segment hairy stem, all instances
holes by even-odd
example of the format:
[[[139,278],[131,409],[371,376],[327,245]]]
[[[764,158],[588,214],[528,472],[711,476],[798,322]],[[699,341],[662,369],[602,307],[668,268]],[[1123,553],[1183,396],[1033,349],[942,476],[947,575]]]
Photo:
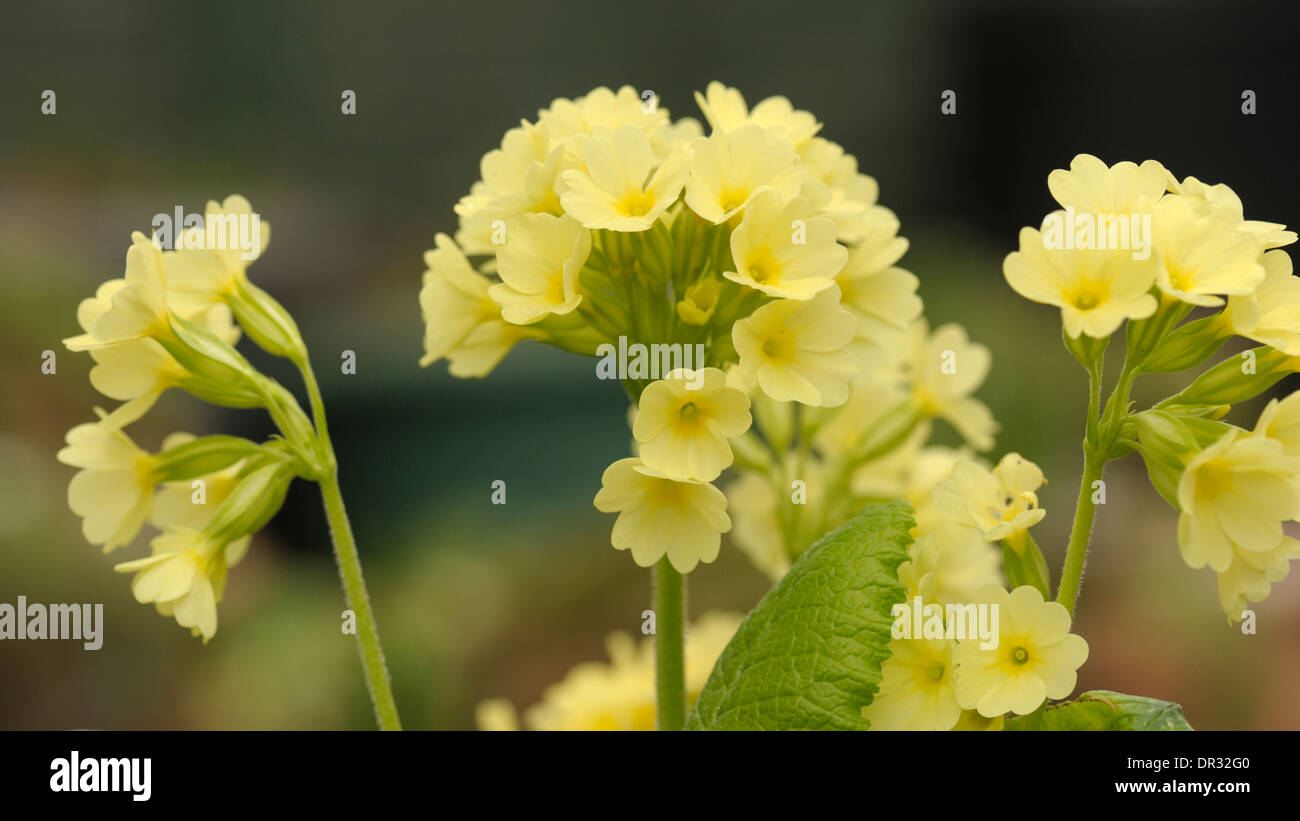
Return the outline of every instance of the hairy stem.
[[[679,730],[684,727],[686,715],[685,672],[684,663],[685,577],[674,569],[665,555],[654,568],[655,650],[655,664],[657,715],[658,730]]]

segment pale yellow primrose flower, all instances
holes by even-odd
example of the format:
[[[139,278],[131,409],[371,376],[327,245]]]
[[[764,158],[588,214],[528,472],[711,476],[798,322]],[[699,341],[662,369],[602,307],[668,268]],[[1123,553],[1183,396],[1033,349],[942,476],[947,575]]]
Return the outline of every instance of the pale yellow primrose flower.
[[[789,553],[784,543],[777,507],[780,502],[769,478],[757,472],[745,471],[725,488],[725,492],[734,527],[730,538],[746,555],[756,568],[773,581],[780,580],[790,568]]]
[[[645,466],[671,479],[711,481],[732,463],[734,458],[727,438],[742,435],[750,426],[749,397],[742,391],[727,386],[725,374],[717,368],[705,368],[700,370],[678,369],[646,387],[640,397],[632,433],[640,445],[638,453]]]
[[[483,157],[480,167],[482,179],[471,187],[471,191],[453,207],[461,220],[456,240],[469,254],[490,254],[494,252],[493,236],[499,226],[512,217],[526,213],[546,213],[558,216],[563,213],[559,195],[563,188],[560,178],[563,172],[578,165],[560,145],[553,146],[545,131],[523,120],[520,127],[506,133],[499,148],[489,152]]]
[[[1198,215],[1220,214],[1228,217],[1236,229],[1256,236],[1266,248],[1272,249],[1294,243],[1298,239],[1295,232],[1286,230],[1283,224],[1244,219],[1244,208],[1238,195],[1226,184],[1207,185],[1194,177],[1189,176],[1179,184],[1171,175],[1167,189],[1188,201],[1195,209]]]
[[[1072,207],[1076,212],[1094,215],[1113,215],[1149,212],[1173,178],[1159,162],[1148,160],[1139,165],[1127,161],[1108,167],[1097,157],[1087,154],[1079,154],[1071,161],[1070,170],[1059,169],[1052,171],[1048,178],[1048,188],[1061,207]]]
[[[799,195],[786,202],[776,190],[767,189],[754,196],[739,225],[731,234],[730,247],[737,270],[722,273],[727,279],[776,297],[805,300],[832,286],[835,276],[843,268],[848,257],[848,250],[836,242],[836,227],[830,220],[812,216],[808,199]]]
[[[1265,272],[1258,259],[1263,249],[1260,240],[1253,235],[1238,231],[1230,217],[1214,214],[1198,216],[1190,203],[1177,195],[1170,195],[1156,204],[1153,214],[1152,233],[1160,264],[1157,270],[1156,283],[1165,295],[1186,303],[1202,306],[1220,306],[1224,302],[1218,295],[1243,295],[1252,293],[1265,277]]]
[[[240,460],[227,468],[199,477],[203,483],[203,495],[200,501],[193,480],[188,480],[164,483],[155,495],[149,522],[161,530],[186,530],[201,531],[212,519],[216,511],[239,483],[239,471],[245,466],[245,460]],[[251,543],[252,533],[229,543],[223,550],[227,567],[233,567],[243,559]],[[165,438],[161,447],[164,452],[193,440],[194,436],[184,433],[175,433]]]
[[[801,192],[813,202],[814,213],[831,219],[837,224],[839,241],[850,244],[862,241],[871,229],[871,224],[881,217],[881,211],[888,215],[888,210],[876,205],[879,192],[878,184],[872,177],[859,173],[856,158],[834,142],[816,137],[797,147],[800,158],[811,170],[811,174],[804,184]]]
[[[564,315],[574,311],[583,299],[577,291],[578,276],[591,251],[591,233],[570,216],[555,217],[547,214],[525,214],[512,219],[507,226],[507,241],[497,254],[498,272],[502,281],[487,288],[489,296],[501,306],[501,316],[507,322],[519,325],[531,324],[552,315]]]
[[[524,721],[528,729],[540,731],[651,731],[656,729],[656,718],[653,640],[647,638],[636,644],[625,632],[611,634],[606,642],[610,663],[588,662],[576,666],[558,683],[547,688],[540,703],[525,711]],[[741,623],[742,616],[711,611],[686,630],[684,651],[685,685],[688,710],[693,707],[716,662]],[[518,730],[520,723],[513,707],[507,700],[495,699],[481,703],[475,712],[480,730]]]
[[[713,276],[707,275],[688,287],[682,299],[678,301],[675,307],[679,318],[687,324],[701,326],[706,325],[716,310],[722,287],[721,281]]]
[[[758,386],[767,396],[777,401],[797,401],[811,406],[834,407],[843,404],[849,396],[849,383],[860,368],[853,354],[845,349],[854,336],[857,327],[851,315],[840,307],[838,287],[831,286],[808,301],[780,300],[761,307],[748,318],[735,323],[732,333],[734,346],[740,357],[739,372],[745,384]]]
[[[81,468],[68,485],[68,500],[71,510],[83,519],[83,534],[89,544],[102,544],[105,554],[133,540],[149,515],[157,482],[157,459],[141,449],[118,426],[103,421],[108,415],[96,408],[102,421],[75,426],[67,434],[67,446],[59,451],[56,458],[64,464]]]
[[[775,189],[785,200],[797,195],[810,169],[799,163],[792,144],[780,134],[750,124],[729,132],[716,132],[708,138],[694,140],[690,174],[686,183],[685,201],[695,214],[716,224],[726,222],[746,208],[757,193],[767,187]]]
[[[1110,336],[1126,319],[1140,319],[1152,316],[1158,304],[1149,291],[1156,277],[1160,257],[1154,253],[1142,260],[1133,259],[1130,250],[1114,250],[1047,248],[1042,233],[1026,226],[1019,234],[1019,250],[1006,256],[1003,267],[1006,281],[1021,296],[1032,301],[1059,307],[1066,333],[1075,339],[1082,333],[1095,338]]]
[[[151,542],[154,553],[149,557],[116,565],[116,572],[136,574],[132,582],[132,592],[139,603],[154,603],[160,614],[174,617],[179,625],[190,629],[194,635],[202,635],[205,644],[214,636],[217,628],[217,604],[223,593],[227,569],[225,557],[220,545],[204,538],[198,530],[180,529],[164,532]]]
[[[879,690],[870,704],[862,709],[862,714],[870,723],[872,730],[942,731],[952,729],[961,716],[962,710],[957,701],[953,659],[954,641],[946,639],[893,639],[889,646],[891,655],[881,666],[882,679]]]
[[[1237,549],[1259,553],[1275,550],[1283,539],[1282,523],[1300,516],[1300,460],[1286,454],[1281,442],[1267,437],[1263,427],[1250,435],[1234,429],[1193,457],[1184,469],[1178,485],[1179,518],[1178,540],[1183,559],[1194,570],[1208,565],[1217,572],[1228,571]],[[1262,418],[1265,428],[1269,420]]]
[[[846,263],[834,279],[841,289],[841,305],[859,321],[859,336],[878,342],[886,330],[905,328],[922,314],[923,304],[917,292],[919,281],[915,275],[895,265],[908,248],[908,240],[896,235],[900,225],[896,216],[889,209],[877,208],[873,218],[868,220],[860,244],[851,248]]]
[[[177,385],[188,372],[155,339],[143,338],[105,347],[90,348],[89,352],[96,364],[89,373],[92,386],[106,396],[126,403],[108,416],[113,424],[121,428],[143,416],[166,390]],[[225,304],[190,305],[190,311],[180,310],[168,283],[167,303],[173,311],[210,331],[232,346],[240,337],[240,329],[234,323],[231,309]],[[97,289],[96,296],[81,301],[77,313],[78,322],[86,332],[85,339],[93,339],[89,332],[100,316],[112,308],[112,298],[127,282],[122,279],[107,280]]]
[[[954,323],[944,324],[929,335],[927,322],[922,318],[912,324],[907,376],[912,386],[913,399],[923,415],[930,418],[942,418],[955,428],[972,447],[979,451],[991,450],[998,426],[987,406],[970,395],[982,384],[991,367],[991,354],[985,346],[970,341],[964,328]]]
[[[1245,550],[1235,546],[1232,561],[1227,570],[1218,573],[1217,584],[1221,607],[1232,622],[1239,621],[1249,602],[1262,601],[1268,597],[1272,584],[1286,578],[1289,574],[1291,560],[1300,559],[1300,541],[1284,536],[1277,546],[1270,550],[1262,551]]]
[[[167,273],[168,302],[176,313],[187,318],[222,305],[223,295],[235,293],[240,282],[246,281],[246,267],[262,255],[269,242],[271,229],[269,223],[262,221],[247,199],[239,195],[231,195],[222,203],[210,200],[206,206],[203,226],[186,228],[174,242],[174,250],[162,253]],[[255,239],[258,245],[245,250]]]
[[[961,604],[974,602],[986,587],[1001,585],[1001,555],[999,550],[988,543],[978,529],[943,520],[935,522],[933,529],[919,531],[918,537],[908,549],[909,559],[899,566],[898,576],[910,598],[920,596],[927,602],[942,604]]]
[[[450,360],[450,372],[457,377],[481,377],[490,372],[518,341],[533,335],[530,330],[504,322],[500,306],[489,296],[490,280],[473,269],[456,244],[444,233],[435,237],[437,249],[425,253],[426,270],[419,300],[425,324],[424,355],[419,361],[423,367],[445,358]]]
[[[602,86],[574,100],[559,98],[553,101],[550,107],[539,112],[538,125],[554,140],[561,141],[571,155],[580,158],[587,136],[608,136],[625,125],[634,126],[649,135],[654,135],[668,125],[670,120],[668,110],[659,106],[645,106],[637,90],[625,85],[616,92]]]
[[[1000,541],[1027,529],[1042,520],[1047,512],[1039,507],[1035,491],[1046,481],[1038,466],[1014,452],[1005,455],[992,472],[971,461],[959,462],[954,468],[951,476],[937,485],[934,492],[934,501],[940,511],[957,523],[978,527],[987,541]]]
[[[713,80],[708,86],[705,93],[695,92],[695,100],[714,132],[730,132],[751,124],[781,134],[797,147],[814,136],[822,126],[810,112],[795,109],[788,99],[782,96],[773,96],[762,101],[750,111],[740,91]]]
[[[726,512],[726,497],[712,484],[695,481],[676,481],[648,468],[637,457],[617,460],[607,468],[602,477],[602,488],[595,497],[594,504],[601,512],[619,514],[612,531],[611,542],[616,549],[630,551],[635,562],[642,567],[650,567],[666,555],[673,568],[681,573],[689,573],[700,562],[709,563],[716,559],[720,548],[721,534],[730,530],[731,522]]]
[[[1233,333],[1277,349],[1290,356],[1300,355],[1300,280],[1293,276],[1292,260],[1286,252],[1281,250],[1269,250],[1259,260],[1265,271],[1265,278],[1251,294],[1231,296],[1223,313],[1224,320]]]
[[[594,136],[586,140],[583,151],[585,170],[568,170],[561,176],[567,188],[560,199],[566,213],[580,222],[585,228],[621,231],[643,231],[649,229],[677,198],[685,182],[691,159],[690,149],[675,153],[650,176],[653,157],[650,140],[643,131],[633,126],[622,126],[609,137]]]
[[[64,340],[64,344],[72,351],[88,350],[169,333],[167,297],[167,285],[162,252],[140,232],[132,232],[132,246],[127,250],[125,283],[111,291],[110,307],[98,315],[92,325],[89,333]]]
[[[982,717],[990,718],[1010,712],[1023,715],[1033,712],[1047,699],[1066,698],[1076,687],[1076,671],[1088,658],[1088,645],[1083,638],[1070,632],[1070,615],[1064,606],[1056,602],[1044,602],[1042,594],[1032,586],[1022,586],[1009,593],[1001,588],[987,587],[980,597],[989,604],[997,603],[1000,623],[998,645],[990,649],[982,649],[978,638],[961,641],[952,658],[956,671],[956,697],[963,709],[976,709]]]

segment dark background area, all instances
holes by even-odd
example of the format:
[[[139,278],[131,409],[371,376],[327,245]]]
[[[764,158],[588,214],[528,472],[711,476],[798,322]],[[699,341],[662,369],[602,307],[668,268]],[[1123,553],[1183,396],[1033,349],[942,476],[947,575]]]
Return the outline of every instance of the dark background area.
[[[1001,278],[1001,259],[1052,205],[1045,177],[1084,150],[1111,162],[1157,158],[1178,175],[1231,184],[1251,217],[1297,225],[1295,5],[1114,2],[1109,3],[952,2],[663,4],[52,3],[0,11],[0,574],[0,600],[104,601],[109,630],[103,651],[86,654],[68,642],[0,644],[0,727],[368,727],[371,721],[352,642],[337,630],[342,603],[316,489],[301,482],[231,579],[217,638],[206,648],[135,601],[111,561],[84,543],[64,497],[72,471],[53,461],[67,428],[90,418],[89,358],[64,352],[58,340],[76,333],[75,305],[103,280],[120,275],[131,230],[147,229],[153,214],[244,193],[274,229],[269,251],[249,272],[297,316],[321,376],[345,488],[407,726],[470,727],[475,702],[499,695],[527,705],[576,662],[601,657],[607,632],[638,628],[649,576],[607,545],[611,521],[590,506],[603,466],[626,453],[625,399],[618,388],[592,379],[588,360],[524,344],[487,380],[452,380],[442,364],[419,369],[421,253],[457,224],[451,207],[478,176],[478,162],[521,117],[601,85],[653,89],[674,117],[700,117],[691,95],[715,79],[740,88],[751,104],[777,93],[812,112],[880,184],[881,202],[898,212],[932,325],[958,320],[993,351],[994,371],[981,394],[1003,424],[996,453],[1015,449],[1042,464],[1051,482],[1041,497],[1049,515],[1035,532],[1057,570],[1073,511],[1086,380],[1060,345],[1056,312],[1018,299]],[[1112,468],[1110,503],[1100,516],[1077,628],[1093,647],[1079,689],[1102,687],[1180,701],[1197,728],[1300,728],[1300,583],[1290,578],[1260,607],[1260,635],[1245,637],[1225,625],[1210,572],[1189,570],[1178,557],[1173,516],[1132,458]],[[264,415],[214,410],[174,391],[131,433],[152,449],[173,429],[261,436],[270,431]],[[767,584],[726,542],[720,561],[692,575],[692,612],[751,607]],[[1175,389],[1176,377],[1138,383],[1139,402]],[[297,390],[293,373],[244,346],[255,363]],[[57,376],[39,373],[42,350],[59,351]],[[492,480],[507,481],[508,505],[489,504]],[[957,91],[957,115],[940,115],[942,90]],[[341,90],[357,92],[357,115],[340,114]],[[40,114],[42,90],[57,92],[57,115]],[[356,351],[357,374],[340,374],[341,351]],[[1257,115],[1241,114],[1242,90],[1257,92]]]

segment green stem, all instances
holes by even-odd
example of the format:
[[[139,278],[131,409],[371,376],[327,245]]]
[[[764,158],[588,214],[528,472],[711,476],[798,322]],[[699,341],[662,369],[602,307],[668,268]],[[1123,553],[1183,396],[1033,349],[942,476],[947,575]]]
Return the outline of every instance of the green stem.
[[[1081,583],[1096,507],[1093,501],[1093,483],[1101,478],[1102,464],[1090,447],[1085,447],[1085,462],[1084,473],[1081,481],[1075,515],[1056,601],[1062,604],[1073,617]]]
[[[308,390],[318,437],[327,458],[328,471],[319,480],[324,505],[348,607],[355,613],[358,641],[362,665],[379,727],[383,730],[400,730],[401,726],[372,609],[370,603],[354,538],[344,504],[338,479],[337,462],[329,435],[319,386],[309,363],[304,356],[300,366]]]
[[[657,711],[657,726],[659,730],[680,730],[685,726],[686,703],[684,657],[685,577],[674,569],[665,555],[654,568],[655,650],[655,664]]]

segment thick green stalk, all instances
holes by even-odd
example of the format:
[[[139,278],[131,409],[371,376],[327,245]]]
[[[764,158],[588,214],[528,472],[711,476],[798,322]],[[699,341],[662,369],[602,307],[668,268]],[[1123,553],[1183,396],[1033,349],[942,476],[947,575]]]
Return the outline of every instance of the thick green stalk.
[[[1090,447],[1085,446],[1085,463],[1072,530],[1056,599],[1073,616],[1080,588],[1087,551],[1096,510],[1096,506],[1093,502],[1093,483],[1101,478],[1102,464]]]
[[[304,356],[300,366],[308,390],[318,437],[327,458],[327,473],[318,479],[348,607],[355,613],[358,642],[362,665],[379,728],[383,730],[401,730],[400,723],[375,619],[371,607],[354,538],[339,486],[337,463],[329,436],[320,389],[309,364]]]
[[[655,658],[657,724],[658,730],[679,730],[684,727],[686,715],[684,652],[685,606],[685,577],[674,569],[665,555],[654,568]]]

